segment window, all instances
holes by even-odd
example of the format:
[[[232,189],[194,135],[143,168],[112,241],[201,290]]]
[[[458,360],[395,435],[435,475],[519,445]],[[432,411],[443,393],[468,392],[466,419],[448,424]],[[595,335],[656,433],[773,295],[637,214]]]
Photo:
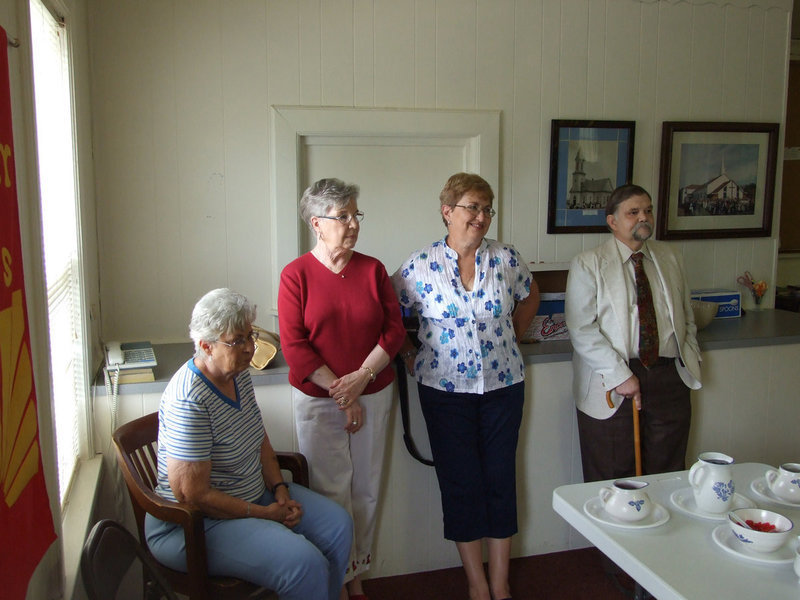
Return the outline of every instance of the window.
[[[85,428],[88,391],[85,369],[87,343],[83,317],[84,307],[80,248],[79,201],[76,183],[77,171],[71,86],[68,34],[64,19],[55,14],[40,0],[30,0],[34,81],[34,96],[45,279],[47,289],[51,374],[51,392],[55,425],[60,500],[64,502],[81,449],[81,439],[87,439]]]

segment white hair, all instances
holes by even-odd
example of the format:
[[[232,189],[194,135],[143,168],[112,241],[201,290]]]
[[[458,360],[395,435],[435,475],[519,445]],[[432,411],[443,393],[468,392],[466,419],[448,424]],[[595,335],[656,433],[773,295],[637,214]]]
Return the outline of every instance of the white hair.
[[[256,306],[250,303],[245,296],[227,288],[219,288],[208,292],[198,300],[193,310],[189,327],[190,338],[194,341],[196,356],[200,351],[199,341],[213,342],[219,340],[221,336],[249,328],[256,319]]]

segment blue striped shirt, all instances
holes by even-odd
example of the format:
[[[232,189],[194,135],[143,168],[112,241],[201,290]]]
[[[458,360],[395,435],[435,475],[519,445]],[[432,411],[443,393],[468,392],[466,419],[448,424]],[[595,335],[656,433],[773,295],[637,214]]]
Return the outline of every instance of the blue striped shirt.
[[[234,381],[238,402],[232,402],[213,385],[194,364],[190,359],[174,375],[162,395],[159,410],[158,461],[158,484],[155,491],[164,498],[176,500],[168,481],[167,458],[190,462],[199,461],[211,461],[210,486],[247,501],[254,501],[262,495],[266,486],[262,476],[260,451],[265,435],[260,410],[256,402],[252,381],[247,370],[237,375]]]

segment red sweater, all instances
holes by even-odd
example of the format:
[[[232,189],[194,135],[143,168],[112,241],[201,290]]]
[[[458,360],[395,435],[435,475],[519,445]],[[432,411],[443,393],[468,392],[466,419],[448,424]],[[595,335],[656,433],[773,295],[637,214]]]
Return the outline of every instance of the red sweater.
[[[289,382],[307,395],[318,397],[329,397],[328,391],[305,379],[320,366],[327,365],[338,378],[358,369],[377,343],[393,358],[401,347],[405,334],[397,298],[385,268],[377,259],[355,252],[346,266],[339,274],[331,272],[309,252],[288,264],[282,271],[278,300],[278,311],[281,347],[289,367]],[[366,388],[364,394],[376,393],[394,380],[394,370],[387,365]]]

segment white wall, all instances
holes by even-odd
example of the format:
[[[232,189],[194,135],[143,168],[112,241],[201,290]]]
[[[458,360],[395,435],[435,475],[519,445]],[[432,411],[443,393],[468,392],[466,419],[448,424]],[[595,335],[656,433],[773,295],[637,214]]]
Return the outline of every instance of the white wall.
[[[269,105],[501,109],[501,172],[498,193],[500,237],[515,244],[528,261],[563,261],[599,243],[603,235],[546,235],[550,120],[556,118],[635,119],[636,124],[634,180],[657,193],[661,122],[665,120],[784,121],[791,0],[638,1],[634,0],[324,0],[275,1],[87,0],[89,5],[101,271],[102,322],[105,338],[186,340],[186,322],[195,299],[212,287],[229,284],[268,308],[273,294],[267,250],[270,246]],[[735,287],[735,276],[746,269],[775,286],[776,238],[676,242],[686,256],[692,287]],[[370,205],[370,227],[380,227],[380,198],[361,198]]]

